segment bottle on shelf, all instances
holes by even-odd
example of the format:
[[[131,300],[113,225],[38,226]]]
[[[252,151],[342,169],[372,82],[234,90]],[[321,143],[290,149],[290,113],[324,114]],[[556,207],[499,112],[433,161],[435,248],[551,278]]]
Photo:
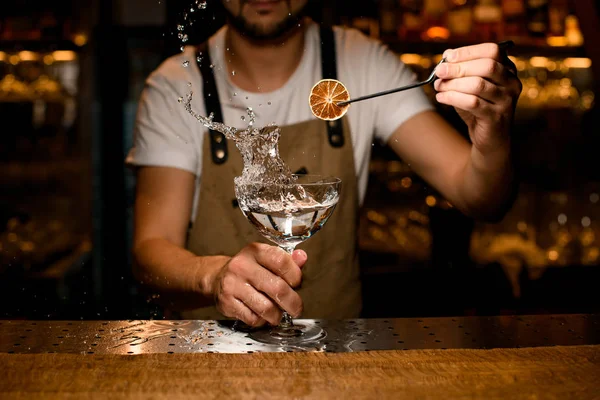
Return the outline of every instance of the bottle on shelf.
[[[450,33],[447,27],[447,4],[446,0],[425,0],[424,3],[423,13],[424,17],[425,28],[421,36],[423,40],[445,41],[449,39]]]
[[[551,0],[549,4],[549,35],[554,36],[565,36],[565,22],[567,17],[569,13],[569,4],[568,0]]]
[[[502,0],[502,10],[504,22],[504,34],[506,39],[510,39],[518,42],[522,38],[527,36],[527,32],[526,28],[527,24],[527,18],[524,0]]]
[[[502,13],[502,8],[497,0],[477,0],[473,10],[474,22],[474,31],[476,34],[478,41],[498,41],[504,36],[503,32]]]
[[[574,15],[568,15],[565,20],[565,35],[569,46],[582,46],[584,42],[584,38],[579,26],[578,18]]]
[[[447,18],[447,25],[450,32],[451,41],[464,41],[468,39],[472,32],[473,24],[473,13],[472,0],[449,0]]]
[[[527,18],[527,28],[529,36],[535,40],[545,39],[548,33],[549,25],[549,7],[548,0],[526,0]]]
[[[420,41],[420,36],[425,26],[423,12],[423,0],[399,0],[401,15],[401,20],[398,29],[398,36],[403,39],[409,41]]]

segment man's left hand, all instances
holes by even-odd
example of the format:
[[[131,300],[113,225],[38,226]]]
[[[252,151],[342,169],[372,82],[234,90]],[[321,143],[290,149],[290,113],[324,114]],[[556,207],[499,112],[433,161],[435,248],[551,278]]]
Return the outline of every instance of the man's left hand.
[[[500,49],[498,45],[493,43],[486,43],[478,45],[469,46],[447,51],[443,54],[447,60],[438,67],[436,73],[439,79],[435,81],[434,87],[438,91],[436,98],[438,102],[455,107],[457,111],[468,127],[472,143],[482,154],[501,148],[509,143],[509,136],[517,101],[522,89],[522,85],[516,74],[515,66],[504,51]]]

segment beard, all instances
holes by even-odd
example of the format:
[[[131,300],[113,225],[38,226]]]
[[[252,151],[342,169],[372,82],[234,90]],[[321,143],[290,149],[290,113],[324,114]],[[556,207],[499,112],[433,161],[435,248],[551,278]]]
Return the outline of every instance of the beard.
[[[258,24],[249,23],[241,14],[246,0],[242,0],[241,2],[239,15],[235,15],[225,7],[226,16],[229,24],[237,31],[248,38],[259,41],[272,41],[284,37],[289,33],[299,26],[301,22],[307,14],[307,4],[295,12],[292,12],[289,1],[287,1],[289,12],[285,19],[277,23],[266,27]]]

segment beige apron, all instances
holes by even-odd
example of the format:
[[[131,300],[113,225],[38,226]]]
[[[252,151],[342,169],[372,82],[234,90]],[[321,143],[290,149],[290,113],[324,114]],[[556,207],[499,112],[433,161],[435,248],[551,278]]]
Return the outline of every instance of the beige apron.
[[[293,172],[305,167],[307,173],[336,176],[343,180],[340,199],[333,214],[323,228],[316,235],[296,247],[307,252],[308,260],[303,269],[302,287],[298,290],[304,304],[303,318],[345,319],[358,317],[361,310],[361,292],[357,251],[358,194],[351,137],[347,121],[344,117],[342,121],[345,146],[335,148],[329,143],[326,122],[315,120],[282,127],[279,148],[280,154]],[[199,255],[234,255],[248,244],[255,241],[270,243],[262,237],[244,216],[236,204],[234,190],[234,177],[241,175],[243,161],[232,140],[227,142],[229,159],[220,165],[213,162],[207,134],[203,142],[203,158],[200,194],[196,219],[190,231],[187,246],[189,250]],[[214,306],[181,313],[182,317],[188,319],[224,319]]]

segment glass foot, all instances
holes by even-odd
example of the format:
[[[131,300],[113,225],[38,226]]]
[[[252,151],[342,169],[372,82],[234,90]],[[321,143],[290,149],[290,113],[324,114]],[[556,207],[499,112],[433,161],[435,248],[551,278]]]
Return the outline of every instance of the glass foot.
[[[315,324],[311,324],[299,322],[289,326],[279,326],[268,329],[263,329],[251,332],[249,336],[256,341],[269,344],[292,344],[317,341],[325,337],[326,335],[324,330]]]

